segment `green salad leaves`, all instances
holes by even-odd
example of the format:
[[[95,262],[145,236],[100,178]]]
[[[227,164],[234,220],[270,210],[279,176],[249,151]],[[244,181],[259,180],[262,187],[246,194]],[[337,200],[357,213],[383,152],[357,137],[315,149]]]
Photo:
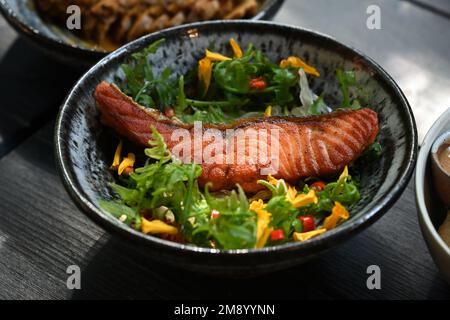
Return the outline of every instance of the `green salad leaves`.
[[[149,56],[156,54],[158,47],[165,40],[161,39],[141,52],[133,54],[127,63],[122,65],[123,76],[117,79],[120,89],[140,104],[146,107],[158,109],[163,112],[172,108],[175,117],[186,123],[201,121],[212,123],[228,123],[237,118],[256,116],[262,116],[267,106],[274,106],[274,115],[297,115],[292,111],[300,104],[299,94],[300,66],[289,64],[281,66],[274,63],[261,51],[250,44],[241,57],[230,58],[220,55],[222,61],[213,56],[209,64],[202,64],[184,75],[177,75],[173,73],[170,67],[163,69],[157,77],[152,66],[148,62]],[[321,97],[310,102],[315,105],[308,105],[307,114],[320,114],[328,111]],[[311,95],[308,85],[301,89]],[[203,83],[204,78],[210,79],[207,84]],[[312,69],[318,74],[314,68],[307,66]],[[209,59],[207,54],[204,59]]]
[[[121,200],[111,201],[101,201],[102,208],[133,228],[140,230],[142,217],[147,213],[164,212],[174,217],[174,224],[179,227],[185,241],[200,246],[211,247],[213,242],[216,247],[226,249],[249,248],[254,246],[256,240],[255,235],[256,221],[254,213],[249,211],[247,198],[244,192],[239,188],[228,195],[217,197],[210,194],[207,187],[204,193],[199,190],[197,179],[201,173],[201,166],[194,164],[184,164],[172,157],[165,144],[162,137],[156,130],[152,128],[151,148],[145,149],[145,153],[149,159],[143,167],[138,168],[128,177],[124,186],[114,183],[110,184]],[[214,210],[220,211],[220,216],[216,218],[211,218],[211,212]],[[160,219],[167,219],[167,216],[159,216]]]
[[[161,43],[164,43],[164,38],[153,43],[145,49],[139,52],[132,54],[129,62],[120,66],[125,76],[124,80],[117,79],[120,89],[126,94],[132,97],[137,103],[150,108],[162,109],[166,106],[171,106],[175,103],[178,94],[175,80],[169,79],[172,74],[172,70],[169,66],[163,70],[160,75],[155,75],[152,67],[148,62],[148,56],[155,54]]]
[[[199,246],[223,249],[232,249],[253,248],[257,245],[259,217],[249,204],[263,204],[254,199],[250,201],[242,189],[238,185],[236,190],[224,193],[210,193],[208,183],[203,191],[199,188],[198,178],[201,174],[201,166],[194,164],[184,164],[172,156],[159,133],[152,127],[152,138],[149,142],[150,148],[145,149],[145,154],[148,158],[144,166],[138,168],[126,178],[122,179],[122,184],[110,184],[120,199],[100,202],[101,207],[129,226],[137,230],[143,230],[144,221],[157,219],[176,227],[180,231],[178,240]],[[284,237],[279,240],[268,239],[262,244],[268,246],[291,241],[293,234],[305,230],[300,219],[303,216],[314,216],[318,221],[331,213],[337,201],[346,207],[359,200],[359,191],[357,186],[345,171],[337,181],[326,184],[323,189],[314,189],[314,184],[309,186],[305,182],[301,182],[303,190],[298,192],[282,180],[272,178],[271,182],[264,180],[257,181],[266,187],[272,194],[262,209],[271,219],[267,227],[273,230],[282,230]]]
[[[304,241],[336,227],[351,217],[347,209],[360,199],[359,183],[349,175],[347,166],[338,178],[327,182],[311,177],[291,186],[283,180],[271,177],[257,182],[265,188],[249,199],[239,184],[232,191],[211,192],[211,183],[200,189],[199,178],[202,173],[201,166],[196,164],[184,164],[170,153],[160,133],[153,127],[149,147],[145,149],[146,161],[140,166],[133,167],[135,158],[127,160],[132,164],[127,173],[121,176],[120,183],[112,183],[111,187],[117,195],[117,199],[100,201],[101,207],[131,228],[166,239],[208,248],[227,249],[259,248],[276,245],[291,241]],[[326,104],[324,95],[316,95],[310,87],[309,76],[320,77],[320,72],[299,58],[291,55],[278,64],[271,61],[261,50],[254,48],[251,43],[244,53],[234,40],[230,41],[233,58],[207,50],[196,68],[183,75],[173,73],[171,67],[156,68],[149,63],[149,56],[157,54],[161,39],[142,51],[133,54],[129,60],[121,66],[122,73],[116,81],[122,91],[144,107],[158,109],[168,117],[187,123],[198,121],[210,123],[228,123],[238,118],[283,115],[289,116],[320,115],[334,110]],[[356,98],[355,89],[359,89],[356,72],[337,69],[336,76],[343,98],[340,108],[361,109],[361,101]],[[375,142],[368,147],[361,159],[368,162],[380,156],[382,151],[379,143]],[[121,143],[115,157],[120,158]]]

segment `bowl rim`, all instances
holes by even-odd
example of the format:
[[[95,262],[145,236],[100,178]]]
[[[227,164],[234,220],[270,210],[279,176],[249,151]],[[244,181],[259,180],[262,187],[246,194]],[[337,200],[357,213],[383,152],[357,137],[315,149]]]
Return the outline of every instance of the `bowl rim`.
[[[7,0],[0,0],[0,12],[7,21],[17,31],[24,34],[28,38],[37,42],[42,41],[47,45],[54,48],[54,50],[78,52],[86,54],[93,57],[95,59],[100,59],[114,51],[107,51],[98,49],[94,47],[91,48],[87,47],[82,47],[69,43],[58,38],[53,38],[48,36],[33,28],[28,24],[17,16],[14,10],[12,9]],[[278,12],[285,0],[267,0],[258,11],[256,15],[246,20],[262,20],[270,18]],[[190,23],[182,25],[189,25]]]
[[[426,207],[424,194],[425,176],[427,163],[430,156],[431,149],[436,139],[440,136],[439,132],[442,125],[450,121],[450,107],[443,113],[442,113],[426,134],[422,143],[417,161],[417,166],[415,172],[415,196],[417,205],[419,210],[417,210],[419,218],[425,223],[423,224],[430,233],[436,243],[442,251],[446,252],[447,255],[450,256],[450,247],[446,244],[438,233],[431,220],[430,215]],[[422,232],[423,236],[426,235]]]
[[[56,164],[66,190],[80,209],[94,220],[107,229],[113,229],[121,234],[165,250],[169,249],[178,252],[190,252],[199,254],[229,256],[243,255],[256,256],[272,253],[289,252],[301,250],[324,249],[335,245],[348,238],[350,234],[354,233],[373,223],[390,209],[404,191],[414,171],[417,155],[418,137],[413,112],[404,94],[390,75],[373,60],[358,50],[340,42],[332,37],[319,32],[304,28],[281,23],[249,20],[212,21],[198,22],[167,29],[150,34],[136,40],[122,47],[105,57],[85,73],[76,83],[64,101],[57,116],[54,135]],[[135,51],[144,43],[150,43],[158,39],[163,38],[187,29],[216,27],[225,24],[243,27],[257,26],[267,28],[274,28],[308,35],[330,43],[335,46],[353,53],[363,58],[365,62],[379,74],[398,99],[403,108],[402,113],[406,126],[409,143],[403,161],[404,167],[397,182],[392,184],[385,196],[364,215],[357,219],[353,219],[322,235],[304,242],[292,242],[277,246],[263,248],[239,249],[227,250],[206,248],[173,242],[147,235],[130,228],[116,219],[106,212],[98,208],[89,201],[76,186],[76,182],[72,179],[68,165],[63,159],[63,148],[64,142],[62,138],[64,115],[74,97],[74,93],[83,86],[84,82],[94,74],[98,68],[103,67],[109,63]]]

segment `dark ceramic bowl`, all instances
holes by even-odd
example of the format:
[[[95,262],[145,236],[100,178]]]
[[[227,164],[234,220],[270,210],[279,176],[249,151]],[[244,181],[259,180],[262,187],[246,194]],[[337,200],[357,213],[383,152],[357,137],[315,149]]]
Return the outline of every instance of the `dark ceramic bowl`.
[[[382,216],[396,201],[406,186],[412,174],[416,158],[417,144],[416,128],[412,112],[404,95],[390,76],[372,60],[354,49],[348,47],[325,35],[295,27],[265,22],[231,21],[198,23],[171,29],[149,35],[125,46],[104,58],[81,78],[70,93],[61,108],[56,124],[55,141],[57,162],[64,185],[75,202],[86,214],[108,230],[140,242],[150,254],[161,260],[186,268],[214,273],[228,273],[251,274],[279,269],[298,264],[354,235]],[[99,199],[115,197],[107,184],[115,179],[108,169],[117,141],[100,123],[92,94],[96,85],[103,80],[112,81],[122,62],[131,54],[144,48],[159,38],[167,39],[151,60],[158,72],[169,65],[178,73],[183,73],[196,65],[196,61],[211,43],[215,43],[218,51],[222,50],[231,36],[244,46],[251,42],[266,53],[274,61],[290,55],[298,55],[319,69],[321,77],[313,80],[311,84],[314,92],[325,92],[325,100],[331,105],[338,105],[342,98],[335,75],[335,68],[358,69],[359,80],[363,87],[360,101],[378,112],[380,124],[379,140],[383,148],[382,158],[365,167],[361,174],[361,200],[351,208],[352,216],[350,220],[325,234],[302,243],[293,243],[261,249],[227,251],[202,248],[170,242],[132,230],[99,207]],[[193,28],[198,36],[193,38]]]
[[[79,38],[71,32],[43,20],[37,12],[32,0],[0,0],[0,11],[8,22],[21,34],[46,53],[59,61],[72,65],[90,66],[97,62],[107,54],[107,52],[94,48],[86,42]],[[269,20],[277,13],[284,1],[285,0],[263,0],[261,7],[252,20]]]

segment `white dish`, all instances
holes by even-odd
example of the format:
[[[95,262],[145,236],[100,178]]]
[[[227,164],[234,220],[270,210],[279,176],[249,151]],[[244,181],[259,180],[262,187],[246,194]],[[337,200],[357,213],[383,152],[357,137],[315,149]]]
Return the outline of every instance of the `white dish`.
[[[432,126],[426,135],[420,150],[417,162],[415,177],[415,187],[417,208],[419,221],[423,236],[434,260],[446,280],[450,285],[450,249],[439,235],[437,230],[444,219],[446,215],[446,211],[437,194],[432,185],[431,164],[431,156],[430,152],[433,144],[438,137],[446,131],[450,130],[450,108],[448,108]]]

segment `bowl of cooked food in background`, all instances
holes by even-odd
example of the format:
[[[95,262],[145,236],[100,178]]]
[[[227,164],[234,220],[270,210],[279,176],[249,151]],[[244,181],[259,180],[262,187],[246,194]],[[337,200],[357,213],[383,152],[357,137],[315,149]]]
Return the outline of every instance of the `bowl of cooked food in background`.
[[[435,262],[448,283],[450,283],[450,211],[448,206],[450,202],[450,192],[442,189],[445,184],[450,185],[450,159],[449,155],[450,139],[450,107],[433,125],[428,132],[421,146],[418,158],[415,176],[416,204],[417,202],[419,220],[423,236],[427,244],[431,254]],[[442,168],[442,173],[437,173],[436,164]]]
[[[149,33],[174,26],[197,21],[227,19],[247,19],[264,20],[271,19],[278,11],[284,0],[134,0],[80,0],[76,1],[64,0],[0,0],[0,10],[6,19],[17,31],[53,57],[68,64],[90,66],[99,60],[108,53],[129,42]],[[80,30],[72,17],[79,12],[72,5],[77,5],[80,10]]]
[[[417,136],[413,115],[406,99],[392,78],[371,59],[327,36],[296,27],[272,23],[240,20],[204,22],[168,29],[139,39],[108,55],[83,76],[72,90],[60,109],[55,130],[55,145],[57,166],[67,191],[82,211],[108,230],[134,240],[152,257],[184,268],[216,274],[253,275],[299,264],[351,237],[383,215],[402,193],[412,174],[416,158]]]

